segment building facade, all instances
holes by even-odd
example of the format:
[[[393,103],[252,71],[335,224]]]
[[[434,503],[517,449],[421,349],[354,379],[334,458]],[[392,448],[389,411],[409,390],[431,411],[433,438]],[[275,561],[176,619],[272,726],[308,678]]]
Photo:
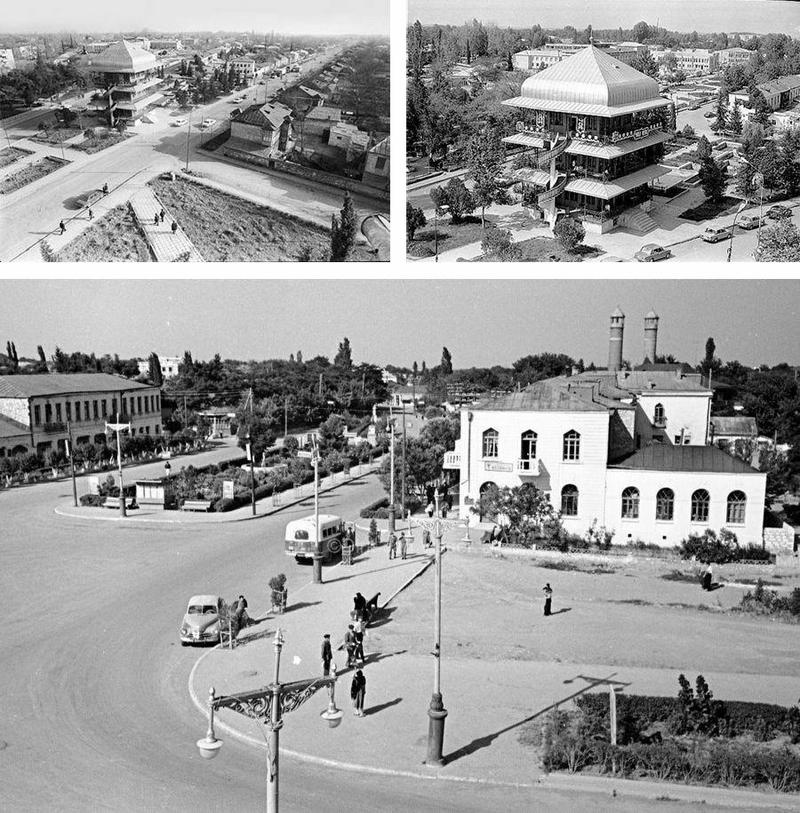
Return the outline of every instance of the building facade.
[[[723,49],[717,52],[718,56],[719,66],[724,67],[728,65],[748,65],[754,52],[740,47],[730,47],[732,48]]]
[[[233,69],[238,83],[250,85],[255,80],[256,72],[256,64],[255,60],[248,58],[233,58],[226,61],[226,70]]]
[[[4,74],[14,70],[16,65],[12,48],[4,48],[0,50],[0,74]]]
[[[368,149],[366,157],[365,166],[362,177],[362,182],[379,189],[388,189],[390,177],[390,137],[387,137]]]
[[[615,543],[641,541],[672,547],[692,533],[727,528],[735,533],[740,544],[761,544],[766,475],[707,442],[709,392],[698,382],[686,382],[675,372],[644,371],[632,378],[621,370],[606,370],[536,382],[524,390],[485,399],[461,409],[461,433],[454,452],[447,454],[444,467],[459,470],[459,515],[463,520],[494,519],[474,513],[487,488],[533,484],[548,497],[568,531],[582,535],[592,526],[601,526],[614,533]],[[677,422],[689,430],[677,436],[667,416],[674,410]]]
[[[719,69],[719,57],[718,52],[711,51],[707,49],[683,49],[674,51],[677,61],[677,67],[684,71],[688,75],[707,74],[715,72]]]
[[[144,115],[147,109],[163,98],[160,89],[162,81],[157,75],[160,64],[153,54],[136,45],[122,41],[110,46],[90,61],[90,70],[95,86],[102,91],[100,99],[95,100],[89,105],[105,118],[111,127],[120,119],[134,124]]]
[[[160,388],[108,374],[64,374],[53,373],[25,375],[0,376],[0,450],[0,457],[19,452],[23,434],[27,440],[27,450],[42,454],[51,450],[64,450],[68,435],[68,424],[75,444],[106,442],[106,422],[120,421],[131,424],[131,434],[159,436],[162,432]],[[11,436],[11,429],[19,430],[20,434]]]
[[[243,142],[243,149],[257,148],[270,157],[278,157],[289,151],[292,134],[292,111],[281,103],[272,102],[262,105],[257,104],[250,106],[231,120],[231,139]]]
[[[582,221],[587,231],[606,232],[617,226],[635,226],[648,210],[652,196],[651,181],[670,171],[658,165],[672,126],[671,101],[659,95],[659,83],[592,45],[582,47],[576,54],[524,81],[520,96],[503,102],[517,111],[516,133],[503,139],[507,143],[530,148],[531,167],[517,170],[513,176],[520,187],[523,205],[529,206],[535,217],[546,220],[553,229],[559,216],[568,214]]]
[[[173,378],[178,375],[178,369],[183,360],[181,356],[164,356],[158,355],[161,372],[164,379]],[[149,359],[144,359],[137,362],[140,375],[145,375],[149,373]]]

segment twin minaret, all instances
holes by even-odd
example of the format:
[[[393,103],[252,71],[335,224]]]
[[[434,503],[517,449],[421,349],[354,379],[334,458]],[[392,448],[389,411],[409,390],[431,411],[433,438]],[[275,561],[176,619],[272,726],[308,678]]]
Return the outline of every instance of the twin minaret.
[[[615,371],[622,369],[623,359],[623,339],[625,315],[618,306],[610,316],[609,350],[608,359],[608,370]],[[652,310],[644,317],[644,362],[655,363],[657,347],[657,338],[659,317]]]

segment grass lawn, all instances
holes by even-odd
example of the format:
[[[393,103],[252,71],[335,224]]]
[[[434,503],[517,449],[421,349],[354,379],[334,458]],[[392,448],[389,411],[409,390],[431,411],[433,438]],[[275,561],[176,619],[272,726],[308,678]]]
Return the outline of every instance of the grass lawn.
[[[7,147],[0,150],[0,168],[3,168],[28,155],[32,154],[32,151],[16,147]]]
[[[139,229],[128,203],[116,207],[97,220],[75,239],[66,245],[57,255],[58,262],[150,262],[151,258],[147,244]]]
[[[569,252],[560,245],[557,240],[549,237],[533,237],[514,244],[512,253],[510,257],[484,256],[474,258],[476,262],[486,262],[507,261],[516,262],[525,261],[548,262],[581,262],[585,259],[593,259],[600,256],[605,252],[591,246],[578,246],[573,253]]]
[[[295,217],[178,177],[174,182],[158,178],[150,182],[153,190],[168,211],[175,217],[206,261],[295,261],[301,259],[327,260],[330,244],[330,234],[328,230]],[[367,261],[373,258],[365,247],[359,246],[354,249],[351,259],[355,261]]]
[[[0,194],[5,194],[21,188],[69,163],[70,162],[50,157],[46,157],[8,176],[0,181]]]
[[[99,135],[94,138],[87,138],[79,143],[70,145],[70,147],[91,154],[95,153],[119,143],[131,137],[131,135],[126,133],[121,134],[115,131],[112,131],[103,135]]]
[[[738,198],[724,197],[720,203],[713,203],[708,200],[696,207],[685,211],[678,216],[682,219],[685,219],[694,222],[700,222],[718,217],[722,215],[733,214],[741,202]]]
[[[438,220],[438,249],[439,253],[473,243],[482,241],[484,233],[479,217],[471,216],[466,216],[460,224],[453,224],[447,221]],[[435,252],[435,234],[432,222],[416,232],[414,240],[407,243],[407,251],[409,255],[416,257],[433,257]],[[494,227],[494,223],[486,217],[487,229]]]

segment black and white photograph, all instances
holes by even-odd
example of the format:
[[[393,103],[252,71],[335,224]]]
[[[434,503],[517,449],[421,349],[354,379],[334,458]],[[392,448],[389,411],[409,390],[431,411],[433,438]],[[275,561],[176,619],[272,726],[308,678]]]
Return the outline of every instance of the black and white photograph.
[[[636,0],[533,2],[489,0],[409,0],[407,40],[407,256],[410,261],[649,262],[782,262],[800,260],[798,205],[800,182],[800,3],[765,0]]]
[[[797,811],[800,787],[797,630],[800,619],[800,395],[797,281],[465,280],[226,280],[223,304],[217,280],[93,280],[4,281],[0,310],[5,352],[0,353],[0,585],[6,610],[0,645],[0,782],[4,811],[399,811]],[[369,301],[372,319],[353,319],[354,301]],[[240,316],[251,310],[271,313],[269,325]]]
[[[307,0],[297,7],[276,2],[219,4],[201,0],[119,6],[92,1],[69,5],[43,0],[30,5],[5,8],[0,23],[0,262],[300,262],[387,261],[389,256],[390,91],[389,87],[389,0],[373,2]]]

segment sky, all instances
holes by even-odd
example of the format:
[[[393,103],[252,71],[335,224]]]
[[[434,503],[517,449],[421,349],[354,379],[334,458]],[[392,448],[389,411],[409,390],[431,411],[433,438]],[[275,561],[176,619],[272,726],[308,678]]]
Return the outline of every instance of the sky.
[[[209,359],[218,351],[223,358],[250,359],[286,358],[300,349],[306,359],[322,354],[332,359],[343,336],[349,337],[355,362],[411,366],[415,360],[433,366],[439,363],[443,345],[450,349],[455,367],[509,365],[525,355],[546,352],[564,353],[604,367],[607,360],[609,315],[618,304],[626,315],[623,357],[635,364],[643,358],[643,317],[652,307],[660,317],[658,351],[695,364],[703,357],[707,337],[714,336],[718,357],[750,365],[800,362],[800,281],[674,280],[449,280],[122,280],[5,280],[0,299],[0,350],[12,339],[20,356],[35,357],[38,343],[50,357],[57,345],[67,352],[117,353],[122,357],[181,354],[190,349],[195,359]]]
[[[800,35],[800,3],[789,0],[607,0],[490,0],[408,0],[410,20],[418,19],[424,23],[460,24],[474,18],[502,26],[527,27],[537,23],[546,28],[570,25],[582,30],[589,24],[598,29],[623,27],[630,28],[640,20],[672,30],[692,32],[739,31],[760,33],[779,32]]]
[[[305,0],[295,3],[272,0],[236,0],[228,4],[215,0],[137,0],[131,3],[111,3],[104,0],[82,0],[68,4],[60,0],[37,0],[33,3],[6,4],[0,23],[0,32],[97,32],[136,31],[146,27],[152,30],[174,33],[208,30],[246,31],[306,34],[373,34],[389,36],[389,0]]]

